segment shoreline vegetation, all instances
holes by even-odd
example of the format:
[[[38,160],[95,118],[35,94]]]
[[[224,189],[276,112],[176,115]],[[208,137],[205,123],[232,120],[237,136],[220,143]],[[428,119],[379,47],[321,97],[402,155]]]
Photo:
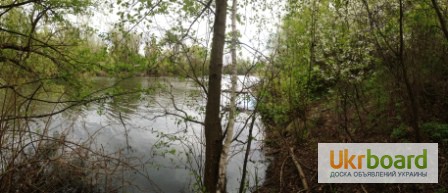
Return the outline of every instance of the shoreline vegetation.
[[[259,193],[280,192],[307,192],[307,189],[311,192],[388,192],[392,191],[405,192],[423,192],[427,193],[438,192],[446,192],[446,185],[448,181],[442,176],[446,176],[448,155],[448,144],[445,137],[441,140],[439,132],[444,133],[447,125],[441,125],[438,123],[428,123],[423,126],[424,143],[438,143],[439,147],[438,157],[439,161],[438,171],[440,175],[436,184],[366,184],[360,183],[356,184],[352,183],[348,184],[321,184],[317,182],[317,167],[318,143],[407,143],[412,142],[412,137],[404,132],[394,130],[390,133],[375,129],[370,131],[359,129],[350,134],[357,137],[348,138],[344,131],[335,129],[333,125],[338,124],[338,113],[327,107],[320,105],[328,103],[328,101],[319,101],[310,108],[309,112],[309,116],[307,121],[311,122],[306,131],[302,131],[304,128],[303,122],[291,123],[296,126],[290,125],[282,128],[277,125],[264,121],[266,134],[265,141],[266,156],[271,157],[270,164],[266,172],[266,178],[262,187],[255,192]],[[304,179],[308,188],[304,186]],[[412,131],[408,128],[407,132]]]

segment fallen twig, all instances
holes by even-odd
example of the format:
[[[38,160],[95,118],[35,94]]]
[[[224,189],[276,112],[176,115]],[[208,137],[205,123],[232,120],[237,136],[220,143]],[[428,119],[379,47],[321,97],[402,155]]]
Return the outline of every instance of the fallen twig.
[[[368,192],[365,187],[361,184],[361,187],[364,193],[368,193]]]
[[[280,188],[280,192],[284,192],[282,191],[283,189],[283,172],[286,161],[289,159],[289,155],[282,163],[281,165],[280,172],[279,182]]]
[[[290,154],[293,161],[296,167],[300,177],[303,185],[304,187],[304,191],[306,191],[307,193],[311,193],[310,192],[306,177],[300,164],[297,158],[294,153],[294,149],[292,148],[290,148]]]

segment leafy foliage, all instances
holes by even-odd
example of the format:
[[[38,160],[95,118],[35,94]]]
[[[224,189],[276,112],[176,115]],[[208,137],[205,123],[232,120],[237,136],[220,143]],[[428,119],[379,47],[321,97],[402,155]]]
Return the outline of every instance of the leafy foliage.
[[[448,125],[447,123],[431,122],[427,122],[429,123],[424,123],[422,126],[423,131],[428,135],[431,136],[429,137],[435,141],[438,141],[446,143],[448,142]]]
[[[399,128],[402,124],[409,125],[412,119],[410,109],[409,90],[417,98],[422,121],[435,119],[447,121],[445,110],[447,106],[446,101],[447,92],[444,88],[448,83],[446,79],[447,59],[443,50],[448,49],[448,44],[440,30],[433,27],[438,25],[437,17],[430,4],[421,2],[405,2],[404,42],[404,66],[400,66],[398,48],[400,44],[399,39],[398,7],[397,2],[383,1],[362,1],[358,2],[338,1],[298,1],[287,1],[289,9],[282,20],[282,24],[274,41],[276,49],[272,56],[274,62],[266,67],[268,72],[264,74],[269,84],[267,91],[262,93],[261,112],[266,121],[280,127],[285,127],[297,118],[305,122],[311,107],[317,105],[322,108],[324,103],[335,111],[338,124],[334,126],[339,131],[350,135],[353,131],[368,132],[362,128],[375,128],[382,132],[389,133],[390,128]],[[392,135],[401,138],[413,136],[405,133],[413,130],[395,129]],[[412,87],[406,87],[405,79],[412,81]],[[448,6],[441,3],[442,7]]]

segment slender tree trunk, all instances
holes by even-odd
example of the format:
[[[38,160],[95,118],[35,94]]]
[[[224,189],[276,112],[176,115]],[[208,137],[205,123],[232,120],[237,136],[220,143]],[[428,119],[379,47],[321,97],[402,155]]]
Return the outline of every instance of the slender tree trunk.
[[[303,112],[303,129],[300,135],[302,139],[304,136],[304,131],[308,131],[308,133],[311,133],[310,128],[307,128],[308,114],[308,102],[311,97],[312,92],[311,87],[311,80],[312,68],[315,62],[315,55],[316,37],[316,33],[317,9],[316,4],[318,0],[313,0],[311,11],[311,16],[310,35],[310,39],[309,50],[310,54],[308,70],[307,85],[306,90],[307,88],[307,98],[304,103],[305,103],[305,108]],[[298,128],[297,125],[296,128]]]
[[[239,193],[241,193],[245,192],[246,177],[247,169],[247,163],[249,158],[249,154],[251,149],[251,145],[253,137],[252,136],[253,129],[256,119],[256,115],[258,107],[258,102],[253,113],[253,115],[249,129],[249,133],[248,137],[246,150],[244,158],[243,166],[242,177],[240,182]],[[256,100],[258,101],[260,100]]]
[[[432,2],[433,7],[436,12],[440,25],[441,28],[444,34],[447,41],[448,41],[448,30],[447,28],[445,19],[443,15],[437,2],[437,0],[431,0]]]
[[[370,26],[370,29],[374,36],[375,45],[376,45],[378,49],[377,49],[381,54],[383,57],[385,56],[384,47],[388,48],[388,49],[394,53],[396,53],[395,49],[393,49],[391,45],[388,43],[387,42],[386,36],[382,33],[380,28],[377,25],[374,17],[369,7],[367,0],[362,0],[362,4],[363,3],[366,10]],[[376,34],[377,34],[381,37],[384,42],[385,46],[382,46]]]
[[[236,112],[236,97],[237,75],[237,58],[236,54],[237,38],[238,38],[236,24],[237,0],[232,0],[231,17],[232,39],[231,45],[232,75],[231,80],[230,103],[230,108],[227,129],[226,127],[225,139],[221,156],[220,166],[219,173],[218,191],[222,193],[228,192],[226,190],[227,179],[226,178],[230,147],[231,145],[234,133],[234,127]]]
[[[226,20],[227,4],[227,0],[216,0],[216,7],[212,45],[211,55],[209,69],[209,81],[208,86],[207,99],[204,128],[205,132],[206,144],[205,171],[204,172],[204,185],[207,192],[214,193],[217,191],[217,187],[219,174],[219,165],[222,148],[222,129],[219,116],[220,112],[221,82],[223,59],[223,53],[225,41]]]
[[[415,96],[415,95],[410,82],[407,70],[405,63],[404,48],[404,32],[403,25],[404,15],[403,4],[403,0],[399,0],[400,6],[399,4],[400,10],[400,16],[399,23],[400,31],[399,64],[400,62],[401,71],[404,81],[409,101],[408,110],[411,114],[411,120],[410,122],[413,129],[415,133],[415,140],[416,142],[420,142],[420,138],[419,119],[417,102]]]
[[[308,72],[308,77],[307,84],[308,94],[310,94],[311,80],[311,74],[312,68],[314,64],[316,58],[315,57],[316,36],[316,23],[317,19],[316,16],[317,12],[316,1],[318,0],[314,0],[312,6],[311,14],[310,39],[309,52],[310,50],[310,58]]]

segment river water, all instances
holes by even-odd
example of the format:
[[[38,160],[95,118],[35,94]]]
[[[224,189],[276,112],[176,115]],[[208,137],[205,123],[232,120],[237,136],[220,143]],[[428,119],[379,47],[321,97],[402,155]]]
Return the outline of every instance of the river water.
[[[205,146],[202,125],[188,121],[178,116],[187,116],[191,119],[199,121],[204,120],[205,98],[197,85],[190,80],[171,78],[156,78],[141,77],[124,80],[115,86],[124,91],[140,88],[156,88],[150,93],[128,95],[76,108],[51,117],[49,126],[51,133],[64,133],[71,140],[78,142],[89,141],[91,147],[106,153],[122,152],[119,154],[123,159],[133,163],[137,171],[122,172],[120,184],[124,186],[124,192],[165,192],[169,193],[182,192],[193,192],[200,181],[199,177],[203,168]],[[240,182],[248,131],[248,120],[255,103],[254,98],[247,95],[239,97],[238,109],[244,109],[249,111],[241,111],[238,115],[234,133],[240,134],[233,144],[231,157],[228,168],[228,192],[237,192]],[[267,164],[262,145],[263,133],[263,125],[257,119],[253,133],[254,139],[248,165],[248,183],[249,191],[263,182]],[[95,78],[95,84],[100,88],[115,84],[116,80],[111,78]],[[239,86],[253,84],[257,78],[239,77]],[[224,76],[223,81],[223,90],[229,89],[229,76]],[[222,97],[224,108],[228,99],[228,94],[224,93]],[[223,127],[226,123],[225,118],[223,118]]]

